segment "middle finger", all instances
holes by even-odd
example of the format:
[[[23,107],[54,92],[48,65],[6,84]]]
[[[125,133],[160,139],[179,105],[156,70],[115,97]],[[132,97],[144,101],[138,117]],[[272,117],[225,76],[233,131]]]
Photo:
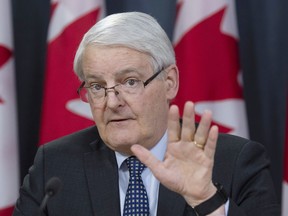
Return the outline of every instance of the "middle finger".
[[[190,101],[189,101],[185,103],[183,114],[183,120],[181,134],[181,140],[184,141],[191,141],[194,139],[195,127],[195,121],[194,104]]]

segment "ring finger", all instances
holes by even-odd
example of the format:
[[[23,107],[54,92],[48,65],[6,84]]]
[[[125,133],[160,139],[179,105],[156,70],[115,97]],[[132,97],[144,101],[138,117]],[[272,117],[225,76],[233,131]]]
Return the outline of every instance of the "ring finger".
[[[212,120],[212,112],[208,110],[205,110],[202,116],[199,124],[196,130],[196,132],[194,136],[194,141],[200,145],[205,145],[206,143],[210,128]]]

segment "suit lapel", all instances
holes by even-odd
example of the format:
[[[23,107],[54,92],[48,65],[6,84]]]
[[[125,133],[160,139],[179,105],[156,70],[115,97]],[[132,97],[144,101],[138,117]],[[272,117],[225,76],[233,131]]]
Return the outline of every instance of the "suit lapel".
[[[180,195],[176,193],[169,190],[161,184],[160,183],[159,192],[158,207],[157,212],[157,216],[182,216],[184,213],[186,205],[186,203],[183,197]]]
[[[117,164],[114,152],[112,151],[103,144],[102,147],[92,152],[85,153],[84,155],[85,171],[87,179],[90,196],[92,203],[94,215],[101,216],[113,215],[114,216],[120,216],[120,203],[118,183],[118,173]]]
[[[84,162],[85,170],[93,211],[93,215],[102,216],[112,215],[115,216],[120,216],[120,204],[118,180],[118,171],[115,153],[103,144],[102,141],[97,140],[91,144],[93,151],[84,154]],[[182,196],[176,193],[169,190],[160,183],[159,190],[159,196],[158,201],[157,216],[182,216],[185,212],[186,202]]]

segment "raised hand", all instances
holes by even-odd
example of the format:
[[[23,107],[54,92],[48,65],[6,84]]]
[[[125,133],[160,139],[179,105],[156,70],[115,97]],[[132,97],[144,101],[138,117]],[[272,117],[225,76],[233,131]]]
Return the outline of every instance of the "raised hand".
[[[183,122],[181,127],[179,120],[179,110],[176,105],[172,105],[170,108],[168,120],[168,141],[166,153],[163,161],[160,161],[153,156],[147,149],[139,145],[133,145],[131,148],[132,152],[149,168],[157,179],[165,186],[171,190],[180,194],[185,198],[186,202],[192,206],[195,206],[213,196],[216,191],[216,189],[212,182],[212,172],[214,161],[215,150],[218,134],[218,129],[216,125],[211,127],[212,115],[210,111],[205,111],[201,118],[200,122],[197,128],[195,126],[195,121],[194,104],[191,102],[186,102],[183,114]]]

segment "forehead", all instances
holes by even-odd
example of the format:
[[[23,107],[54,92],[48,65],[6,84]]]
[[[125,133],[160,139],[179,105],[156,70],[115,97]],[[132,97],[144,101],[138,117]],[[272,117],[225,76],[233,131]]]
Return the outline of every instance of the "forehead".
[[[86,77],[90,75],[98,75],[111,74],[118,73],[122,71],[147,71],[148,67],[152,69],[151,58],[150,56],[144,53],[126,47],[118,46],[102,46],[90,45],[84,50],[82,63],[84,75]]]

